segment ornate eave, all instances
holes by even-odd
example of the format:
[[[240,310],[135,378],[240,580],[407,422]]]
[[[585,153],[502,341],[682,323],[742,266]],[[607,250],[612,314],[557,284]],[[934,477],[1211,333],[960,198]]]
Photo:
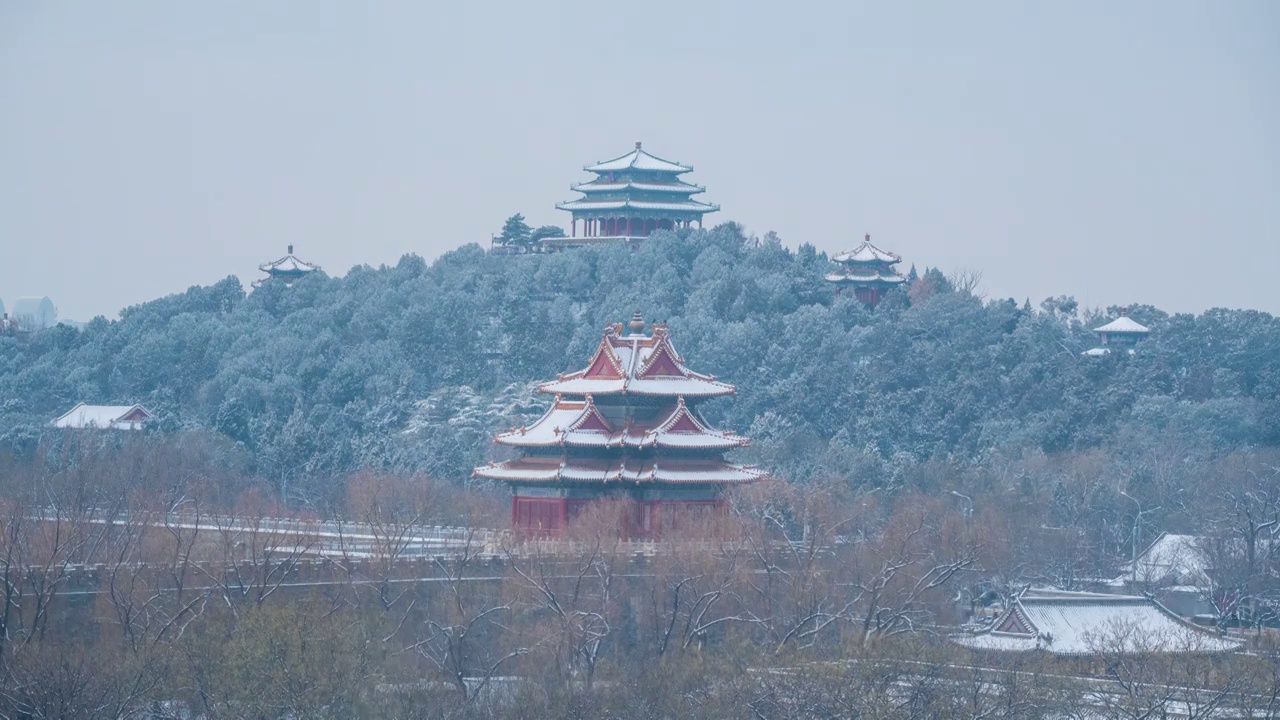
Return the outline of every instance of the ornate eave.
[[[836,254],[831,258],[834,262],[842,264],[862,264],[891,265],[901,262],[902,258],[898,254],[881,249],[871,243],[868,233],[861,244],[854,249]]]
[[[586,183],[577,183],[570,186],[571,190],[587,194],[597,193],[620,192],[631,190],[642,192],[669,193],[688,196],[705,192],[705,187],[679,181],[672,183],[658,183],[627,180],[611,182],[599,178]]]
[[[321,270],[321,266],[301,260],[293,254],[293,246],[289,244],[287,254],[279,259],[259,265],[259,271],[276,275],[300,275]]]
[[[558,457],[528,457],[477,467],[472,474],[478,477],[507,482],[530,483],[560,483],[564,482],[595,483],[606,485],[683,484],[730,485],[754,482],[767,476],[762,470],[746,465],[721,461],[670,459],[642,459],[634,458],[608,459],[580,458],[566,455]]]
[[[617,428],[600,413],[590,395],[583,401],[565,400],[558,396],[551,408],[531,425],[498,434],[494,442],[514,447],[535,448],[560,447],[654,449],[722,451],[749,446],[747,439],[729,431],[717,431],[707,426],[688,408],[682,397],[667,415],[648,425],[629,424]]]
[[[584,212],[600,212],[626,210],[644,211],[648,214],[665,212],[700,215],[719,211],[719,205],[689,199],[667,202],[661,202],[627,199],[594,200],[589,197],[557,203],[557,209],[575,213]]]
[[[850,273],[831,273],[824,276],[825,281],[839,284],[896,286],[906,282],[905,277],[895,272],[890,274],[875,272],[865,274],[852,272]]]

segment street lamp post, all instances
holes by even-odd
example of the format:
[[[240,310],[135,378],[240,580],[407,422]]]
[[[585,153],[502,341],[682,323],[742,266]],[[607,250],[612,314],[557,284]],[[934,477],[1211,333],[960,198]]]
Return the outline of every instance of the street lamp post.
[[[1137,587],[1137,556],[1141,535],[1141,520],[1143,515],[1155,512],[1161,509],[1161,506],[1143,510],[1140,502],[1121,489],[1120,494],[1125,497],[1134,502],[1137,507],[1132,533],[1131,566],[1131,587],[1135,592]]]

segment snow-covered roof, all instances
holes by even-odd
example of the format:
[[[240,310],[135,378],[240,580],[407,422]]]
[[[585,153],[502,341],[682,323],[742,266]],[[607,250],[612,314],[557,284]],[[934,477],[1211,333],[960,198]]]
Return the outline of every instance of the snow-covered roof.
[[[721,208],[716,204],[706,203],[691,199],[669,202],[651,202],[631,200],[592,200],[588,198],[557,203],[555,208],[568,211],[581,210],[616,210],[627,209],[681,212],[685,211],[701,213],[708,213],[717,211]]]
[[[277,260],[259,265],[260,271],[275,274],[299,275],[320,270],[320,266],[302,260],[293,254],[293,245],[289,245],[287,254]]]
[[[154,416],[141,405],[118,405],[104,406],[79,403],[73,409],[52,421],[53,427],[76,429],[139,429],[142,423]]]
[[[668,183],[649,183],[629,180],[618,182],[608,182],[597,179],[591,182],[574,184],[570,186],[571,190],[584,193],[603,192],[619,192],[630,189],[648,192],[662,192],[689,195],[705,192],[705,187],[679,181]]]
[[[735,386],[717,380],[712,376],[696,373],[688,369],[672,344],[665,324],[653,324],[653,335],[644,335],[642,329],[623,336],[622,324],[608,326],[588,366],[582,370],[560,376],[557,380],[541,384],[539,392],[561,395],[603,395],[628,394],[692,398],[727,395],[735,393]]]
[[[634,150],[622,156],[592,165],[583,166],[586,171],[598,173],[604,173],[629,169],[645,170],[674,173],[678,174],[693,171],[692,166],[686,166],[659,158],[643,150],[638,141]]]
[[[1181,583],[1188,582],[1200,582],[1207,578],[1209,563],[1205,550],[1205,539],[1191,535],[1163,533],[1138,557],[1137,575],[1140,581],[1155,582],[1166,580],[1174,580]]]
[[[836,254],[832,259],[838,263],[887,263],[891,264],[901,262],[901,257],[897,254],[880,249],[870,242],[870,235],[868,234],[860,245],[854,249]]]
[[[686,406],[682,396],[671,408],[659,413],[657,421],[646,425],[632,424],[619,428],[610,423],[596,408],[591,396],[583,400],[565,400],[559,397],[542,417],[529,426],[499,434],[495,441],[501,444],[519,447],[545,447],[559,445],[586,447],[672,448],[722,450],[747,446],[747,440],[730,431],[712,430]]]
[[[1093,332],[1102,333],[1123,333],[1146,334],[1150,332],[1149,328],[1142,325],[1125,316],[1122,316],[1100,327],[1094,329]]]
[[[824,276],[825,281],[836,283],[873,283],[900,284],[906,282],[906,278],[899,273],[888,270],[874,270],[866,271],[859,269],[848,272],[840,273],[829,273]]]
[[[474,469],[474,476],[509,482],[680,483],[715,485],[750,482],[766,476],[762,470],[722,459],[722,451],[747,445],[747,441],[733,432],[711,429],[686,402],[686,397],[709,397],[734,393],[734,386],[689,370],[672,345],[666,324],[653,324],[651,334],[645,334],[646,324],[638,312],[631,320],[627,335],[621,322],[607,327],[586,368],[539,386],[539,392],[557,393],[551,408],[532,425],[498,434],[497,443],[523,448],[560,448],[561,456],[531,455]],[[625,394],[653,396],[635,404],[625,398],[613,398],[597,406],[596,397]],[[583,453],[575,448],[594,449]]]
[[[579,458],[564,456],[560,457],[526,457],[480,467],[474,470],[474,476],[509,482],[638,482],[713,484],[730,484],[752,482],[766,476],[763,471],[749,466],[717,460],[611,458]]]
[[[1093,357],[1101,357],[1110,354],[1111,350],[1107,348],[1095,347],[1097,348],[1092,348],[1081,353],[1083,355]]]
[[[1191,583],[1203,583],[1207,581],[1210,564],[1206,548],[1211,540],[1199,536],[1169,533],[1161,533],[1137,558],[1137,580],[1144,583],[1155,584],[1170,582],[1182,584]],[[1124,574],[1115,579],[1115,584],[1122,584],[1133,579],[1133,563],[1126,563]]]
[[[1233,651],[1243,644],[1182,620],[1153,600],[1144,597],[1071,592],[1034,590],[1025,593],[1014,601],[989,630],[974,634],[953,636],[951,640],[973,649],[1011,651],[1043,650],[1050,653],[1065,655],[1084,655],[1105,653],[1208,653]]]

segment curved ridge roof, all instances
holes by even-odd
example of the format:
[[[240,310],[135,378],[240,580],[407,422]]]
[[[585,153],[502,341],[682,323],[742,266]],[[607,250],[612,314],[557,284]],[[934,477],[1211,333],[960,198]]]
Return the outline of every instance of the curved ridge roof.
[[[584,166],[584,170],[597,173],[604,173],[630,169],[646,170],[679,174],[692,171],[693,167],[684,165],[659,158],[643,150],[641,144],[637,141],[635,149],[628,153],[613,159]]]
[[[273,261],[264,263],[259,266],[260,271],[269,273],[273,272],[302,273],[317,271],[321,269],[320,265],[313,264],[302,260],[293,254],[293,246],[289,245],[287,255]]]
[[[871,243],[869,234],[867,234],[863,242],[854,249],[836,254],[832,259],[839,263],[865,263],[870,262],[893,263],[901,262],[902,258],[898,254],[881,249]]]
[[[639,333],[623,335],[621,324],[607,327],[590,364],[582,370],[562,375],[556,380],[540,384],[538,392],[568,395],[600,395],[629,394],[677,397],[713,397],[736,393],[733,385],[716,380],[713,376],[696,373],[689,369],[672,345],[666,325],[654,323],[652,336]],[[605,372],[598,360],[602,354],[609,358],[608,365],[617,372]]]

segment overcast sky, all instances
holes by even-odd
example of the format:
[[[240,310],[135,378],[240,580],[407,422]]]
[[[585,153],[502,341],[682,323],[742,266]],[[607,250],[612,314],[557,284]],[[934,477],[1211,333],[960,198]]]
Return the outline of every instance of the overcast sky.
[[[774,229],[791,248],[807,241],[830,253],[856,244],[865,232],[915,265],[981,271],[990,297],[1072,295],[1087,307],[1140,301],[1192,313],[1216,306],[1280,309],[1280,2],[803,3],[799,2],[371,3],[253,2],[4,2],[0,18],[0,300],[48,294],[66,318],[82,320],[235,273],[246,284],[288,245],[337,276],[356,264],[394,263],[406,252],[432,258],[468,242],[485,242],[514,211],[536,224],[569,224],[554,203],[574,198],[568,184],[588,178],[581,165],[625,153],[640,139],[652,153],[696,167],[686,179],[708,187],[703,199],[723,206],[707,223],[736,220],[757,234]]]

